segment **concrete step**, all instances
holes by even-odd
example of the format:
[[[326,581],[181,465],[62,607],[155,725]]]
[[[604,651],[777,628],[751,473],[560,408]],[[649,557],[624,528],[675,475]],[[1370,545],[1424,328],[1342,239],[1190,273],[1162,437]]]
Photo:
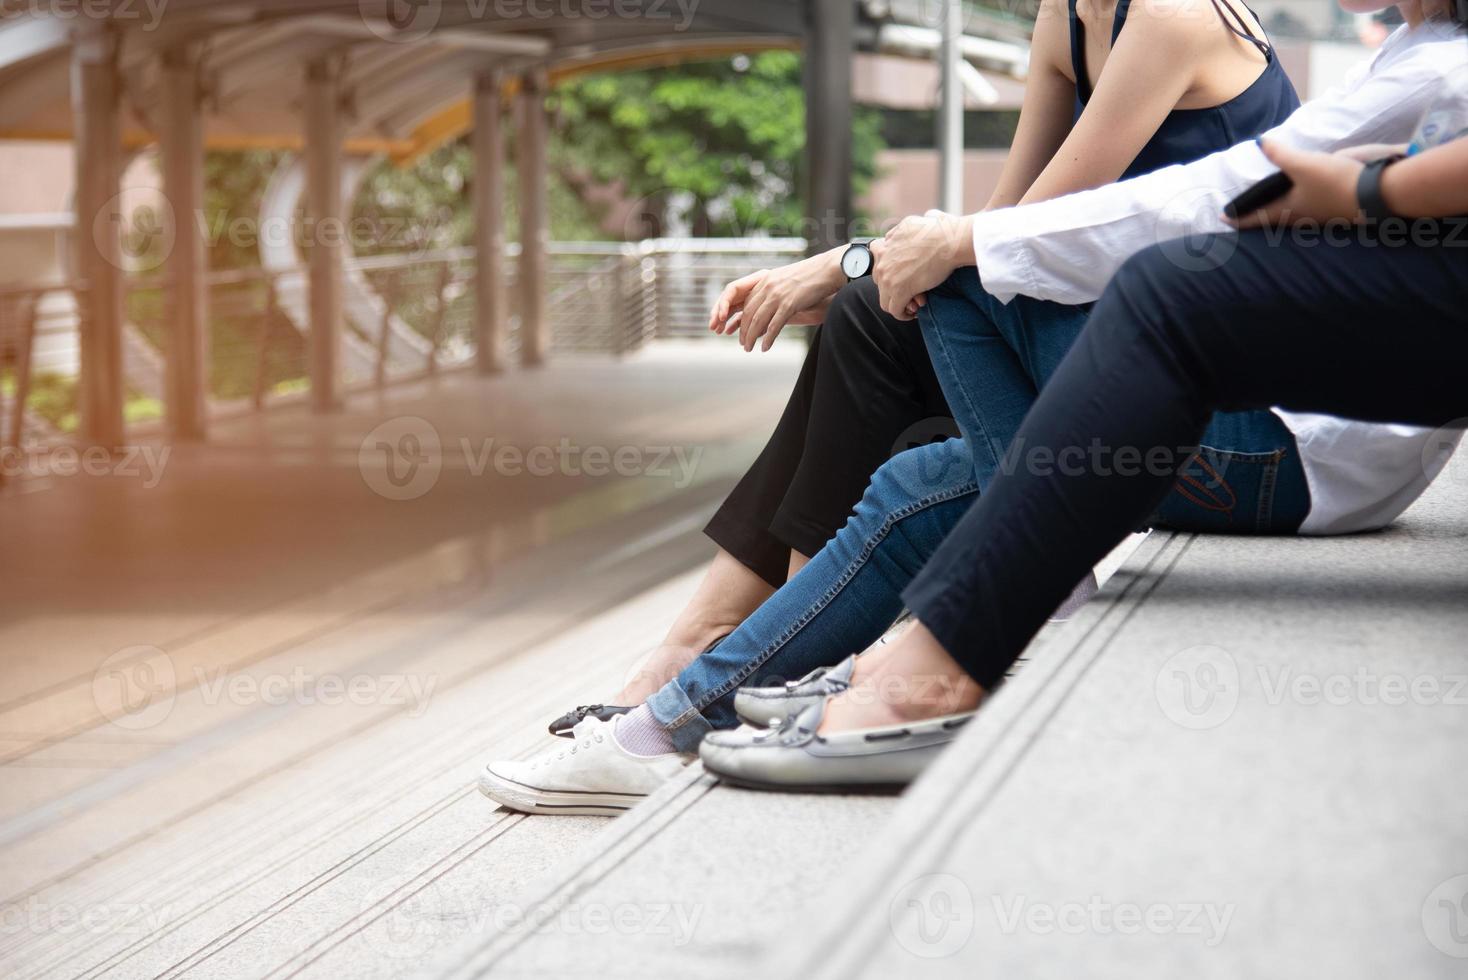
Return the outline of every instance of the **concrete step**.
[[[813,977],[963,976],[975,977],[1461,977],[1468,950],[1461,913],[1468,908],[1468,795],[1462,790],[1463,750],[1468,741],[1468,483],[1443,479],[1394,527],[1383,533],[1328,540],[1176,536],[1150,539],[1107,597],[1000,692],[958,743],[905,797],[872,847],[812,905],[821,910],[775,941],[761,973]]]
[[[941,762],[901,798],[753,793],[719,784],[696,766],[517,894],[513,916],[484,917],[419,971],[425,976],[572,977],[594,963],[597,976],[1028,976],[1457,976],[1467,950],[1433,901],[1446,887],[1450,906],[1468,892],[1468,801],[1455,776],[1468,734],[1468,687],[1462,641],[1468,627],[1468,486],[1443,483],[1387,533],[1332,540],[1269,539],[1153,533],[1074,621],[1043,630],[1017,672]],[[1369,694],[1371,677],[1426,684],[1431,696],[1392,705]],[[1335,690],[1364,670],[1368,693]],[[1314,679],[1326,682],[1330,701],[1311,693]]]
[[[567,708],[613,691],[647,650],[650,624],[667,623],[693,586],[697,571],[667,582],[669,569],[696,567],[707,550],[696,532],[709,504],[699,493],[640,517],[643,545],[627,525],[590,532],[573,545],[598,549],[610,559],[591,562],[548,548],[499,570],[507,586],[486,599],[477,582],[393,606],[228,671],[229,687],[180,689],[167,717],[128,744],[92,745],[75,736],[30,754],[37,771],[55,771],[68,753],[97,772],[66,795],[32,806],[1,825],[8,905],[33,926],[0,936],[7,976],[91,975],[146,976],[301,970],[330,952],[356,951],[364,967],[398,973],[397,940],[374,941],[370,927],[413,895],[397,891],[419,878],[433,882],[471,856],[491,862],[495,887],[512,889],[606,821],[586,818],[538,828],[496,809],[472,788],[477,769],[488,757],[527,755],[545,744],[544,723]],[[306,675],[380,684],[364,701],[293,696],[276,705],[260,697],[270,678],[291,677],[302,664]],[[57,927],[69,910],[91,912],[97,927],[80,931]],[[388,918],[385,936],[400,933]]]
[[[425,967],[423,976],[580,976],[595,962],[595,975],[609,977],[664,977],[724,975],[753,965],[774,936],[813,913],[813,904],[835,878],[861,859],[862,845],[895,808],[895,796],[769,795],[734,789],[715,782],[696,762],[678,779],[586,843],[576,855],[557,866],[516,897],[513,914],[487,919],[453,948]],[[535,817],[532,822],[552,822],[561,818]]]
[[[513,915],[488,916],[424,969],[423,976],[576,976],[594,961],[598,976],[638,978],[745,974],[793,922],[808,922],[820,914],[819,898],[840,878],[862,863],[898,804],[898,797],[833,794],[769,794],[738,789],[718,782],[694,762],[683,775],[585,844],[516,897]],[[1052,624],[1031,644],[1031,657],[1065,635],[1069,624]],[[1129,542],[1128,547],[1101,567],[1108,576],[1138,542]],[[533,817],[534,822],[556,822],[562,817]]]
[[[26,556],[0,572],[0,946],[4,976],[396,975],[412,971],[607,823],[594,818],[532,823],[495,809],[473,786],[487,758],[526,755],[546,744],[545,723],[574,704],[603,699],[620,686],[683,603],[711,549],[698,530],[758,449],[761,435],[784,402],[799,351],[757,362],[735,352],[719,360],[664,346],[614,365],[602,359],[562,359],[542,370],[489,379],[461,373],[348,399],[345,410],[324,417],[287,409],[219,424],[209,445],[176,453],[162,480],[38,480],[7,491],[0,552]],[[365,436],[392,416],[431,418],[446,448],[440,477],[427,495],[405,502],[374,493],[360,454]],[[563,465],[544,477],[473,468],[466,449],[493,442],[497,446],[643,447],[650,466],[634,477]],[[116,667],[150,697],[121,712]],[[652,464],[661,447],[688,451],[691,466]],[[730,398],[751,414],[729,418]]]

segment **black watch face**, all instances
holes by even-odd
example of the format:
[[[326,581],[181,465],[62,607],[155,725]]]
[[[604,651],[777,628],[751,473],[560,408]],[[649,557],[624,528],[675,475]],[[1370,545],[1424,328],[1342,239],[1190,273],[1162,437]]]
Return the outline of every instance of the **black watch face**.
[[[841,263],[844,274],[849,279],[855,279],[867,275],[871,268],[871,252],[865,245],[851,245],[843,254]]]

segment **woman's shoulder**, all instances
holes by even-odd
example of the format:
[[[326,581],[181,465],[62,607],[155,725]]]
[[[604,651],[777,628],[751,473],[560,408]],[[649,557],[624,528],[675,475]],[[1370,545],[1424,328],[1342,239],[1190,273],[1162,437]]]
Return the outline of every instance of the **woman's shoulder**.
[[[1216,0],[1131,0],[1126,15],[1126,30],[1140,35],[1151,44],[1164,44],[1170,47],[1201,48],[1216,41],[1219,34],[1224,28],[1215,5]]]

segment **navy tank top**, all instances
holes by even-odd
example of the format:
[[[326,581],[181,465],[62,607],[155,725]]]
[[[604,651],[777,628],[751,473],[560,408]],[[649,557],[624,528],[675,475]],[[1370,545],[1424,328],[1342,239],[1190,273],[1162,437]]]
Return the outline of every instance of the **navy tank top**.
[[[1186,163],[1253,138],[1281,123],[1299,107],[1300,101],[1271,44],[1253,35],[1240,15],[1229,4],[1211,0],[1227,29],[1256,46],[1268,59],[1265,68],[1250,86],[1233,98],[1217,106],[1195,109],[1173,109],[1122,175],[1121,180],[1134,177],[1174,164]],[[1068,0],[1072,61],[1076,79],[1077,96],[1073,120],[1078,120],[1092,92],[1085,60],[1084,27],[1076,11],[1076,0]],[[1113,46],[1125,23],[1130,0],[1119,0],[1114,16],[1112,35]],[[1232,15],[1237,27],[1223,11]]]

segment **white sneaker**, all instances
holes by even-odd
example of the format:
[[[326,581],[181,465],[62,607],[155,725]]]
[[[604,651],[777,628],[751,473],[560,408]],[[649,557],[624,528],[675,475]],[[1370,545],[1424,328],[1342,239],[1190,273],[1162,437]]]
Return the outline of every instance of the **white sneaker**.
[[[524,813],[616,816],[629,809],[683,769],[694,755],[674,752],[651,756],[635,756],[619,746],[614,732],[624,716],[619,715],[606,722],[591,715],[575,726],[572,745],[563,741],[526,761],[491,761],[480,774],[479,787],[482,793],[505,807]]]

